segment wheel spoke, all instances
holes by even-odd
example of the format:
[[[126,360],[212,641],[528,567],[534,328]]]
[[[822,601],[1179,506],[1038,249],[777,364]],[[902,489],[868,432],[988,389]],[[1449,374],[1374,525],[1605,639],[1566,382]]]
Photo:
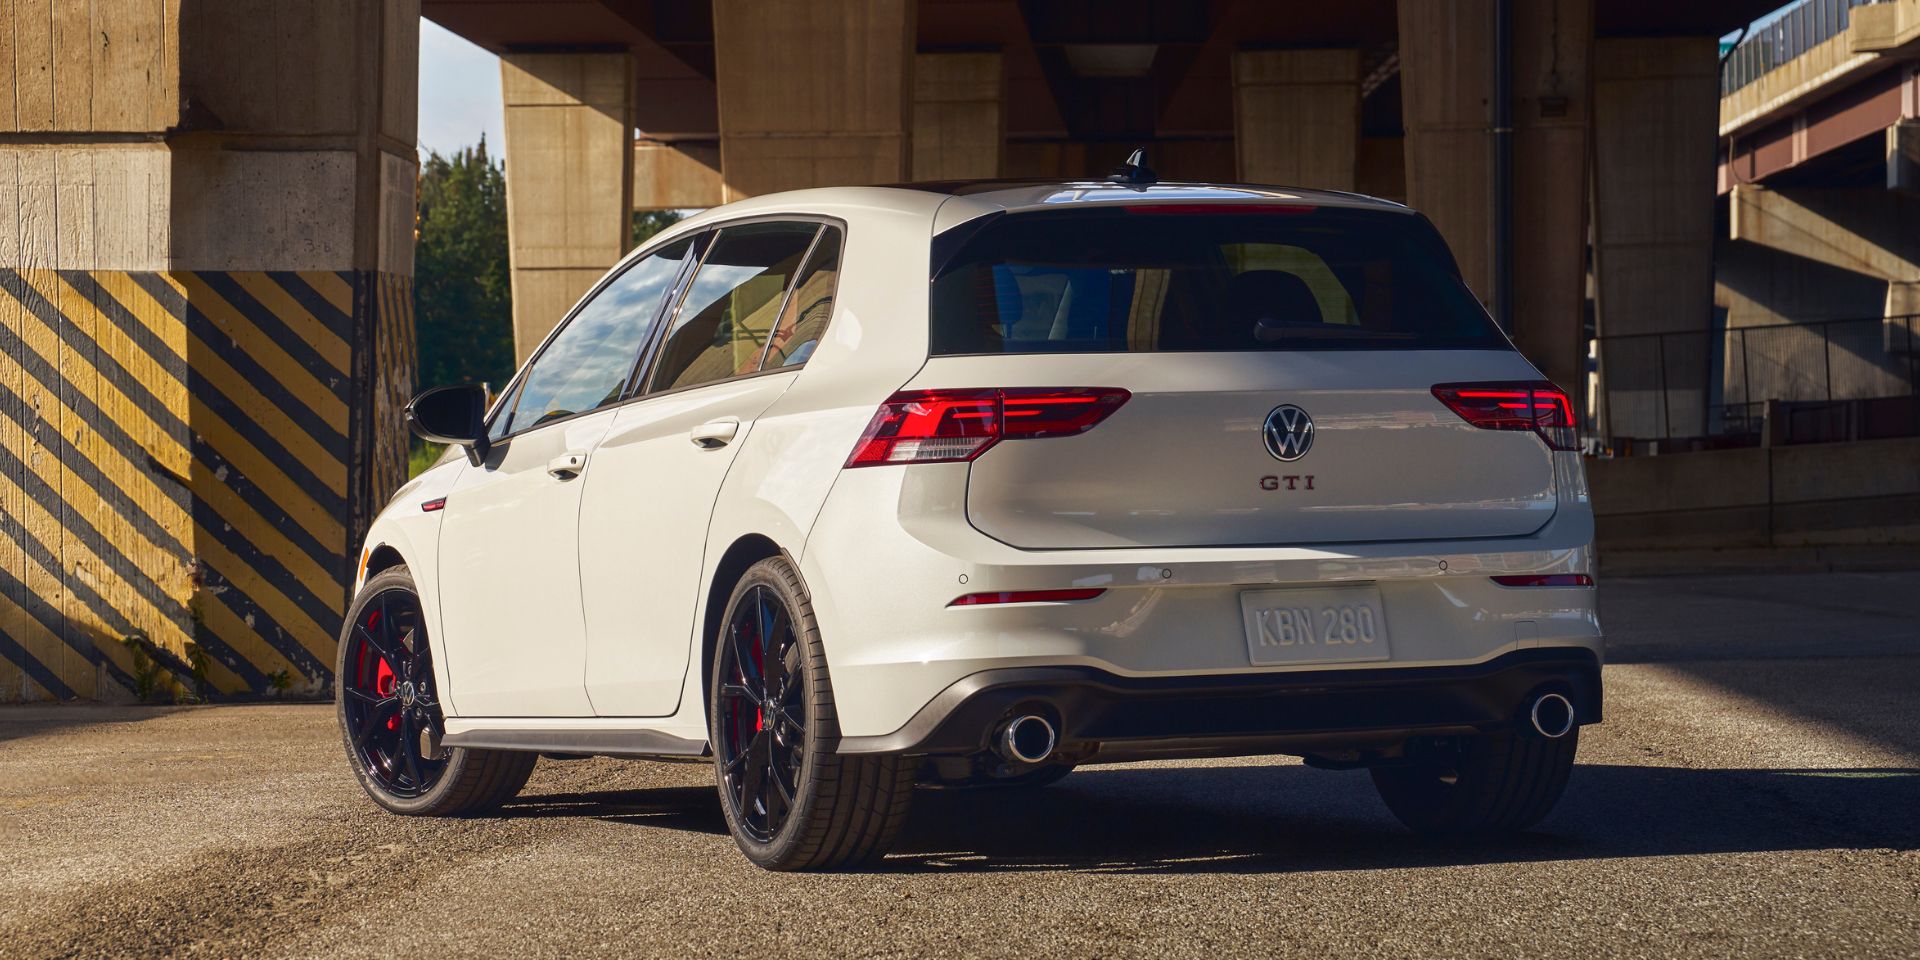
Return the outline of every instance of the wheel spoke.
[[[394,649],[387,642],[384,638],[377,637],[361,623],[356,623],[356,631],[365,643],[372,648],[379,657],[387,661],[390,668],[396,668],[404,663],[404,658]]]
[[[770,754],[768,767],[765,774],[765,788],[761,799],[768,812],[768,828],[770,832],[777,831],[793,801],[793,794],[782,781],[777,762]]]
[[[398,750],[402,757],[409,776],[413,782],[415,789],[424,790],[426,785],[416,757],[418,750],[418,730],[410,711],[402,715],[400,744]]]
[[[390,698],[380,702],[366,712],[354,733],[353,746],[357,749],[363,747],[373,735],[383,729],[386,721],[399,704],[398,699]]]
[[[729,628],[732,654],[736,671],[748,686],[753,686],[760,677],[760,672],[755,668],[752,655],[752,649],[743,635],[746,624],[744,619],[738,619]]]
[[[742,791],[745,798],[760,798],[765,790],[764,779],[768,770],[768,759],[770,752],[770,737],[766,731],[760,731],[754,735],[743,755],[746,767]]]
[[[761,694],[753,687],[734,684],[724,684],[719,691],[722,699],[745,699],[753,703],[756,707],[762,705],[763,701]]]
[[[356,700],[373,705],[377,707],[392,702],[397,702],[396,698],[390,697],[382,697],[375,694],[369,693],[354,686],[343,684],[341,689],[345,695]]]

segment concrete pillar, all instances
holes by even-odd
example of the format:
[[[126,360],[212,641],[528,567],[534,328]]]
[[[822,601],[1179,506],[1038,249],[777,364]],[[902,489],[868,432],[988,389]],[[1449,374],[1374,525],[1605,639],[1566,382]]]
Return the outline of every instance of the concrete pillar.
[[[966,52],[962,53],[920,53],[914,57],[914,87],[911,178],[915,180],[986,179],[1001,176],[1005,139],[1003,56],[998,52]]]
[[[1235,138],[1239,180],[1245,182],[1352,191],[1357,183],[1360,107],[1359,52],[1352,49],[1241,51],[1234,53]]]
[[[1485,303],[1491,298],[1491,220],[1489,117],[1492,0],[1427,0],[1398,4],[1407,200],[1433,222],[1451,246],[1467,284]]]
[[[634,164],[632,63],[627,53],[514,53],[500,58],[505,119],[505,162],[516,359],[523,362],[567,311],[629,248]]]
[[[1583,314],[1586,236],[1588,135],[1591,109],[1592,0],[1545,0],[1512,4],[1513,152],[1513,334],[1519,346],[1542,371],[1569,391],[1584,397]],[[1470,288],[1490,303],[1493,275],[1490,111],[1492,47],[1492,0],[1431,0],[1398,6],[1408,200],[1433,220],[1454,250]]]
[[[411,292],[418,3],[413,0],[235,0],[217,5],[98,0],[9,7],[10,54],[0,67],[0,359],[0,700],[120,697],[141,689],[156,697],[321,693],[330,684],[335,641],[369,514],[406,476],[406,443],[399,417],[414,375]]]
[[[1653,338],[1605,341],[1600,359],[1602,429],[1608,436],[1648,436],[1705,434],[1713,295],[1716,139],[1719,102],[1717,41],[1711,37],[1605,39],[1596,44],[1594,127],[1594,264],[1598,334],[1605,337],[1650,333],[1691,332],[1695,336],[1667,338],[1666,349]]]
[[[905,0],[820,0],[801,5],[765,0],[713,0],[716,61],[724,65],[717,78],[724,196],[729,200],[802,187],[898,182],[908,177],[915,6]]]
[[[1583,402],[1588,392],[1585,304],[1587,294],[1590,139],[1593,105],[1594,0],[1528,0],[1513,3],[1514,153],[1513,239],[1513,335],[1518,346],[1547,376]]]

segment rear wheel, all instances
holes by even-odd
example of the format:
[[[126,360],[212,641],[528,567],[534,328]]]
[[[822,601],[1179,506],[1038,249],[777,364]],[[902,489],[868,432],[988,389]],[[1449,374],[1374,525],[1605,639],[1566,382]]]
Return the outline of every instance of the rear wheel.
[[[1404,764],[1371,768],[1372,778],[1387,807],[1404,824],[1420,833],[1443,835],[1511,832],[1526,829],[1544,818],[1560,798],[1575,760],[1579,732],[1577,728],[1557,740],[1505,732],[1468,737],[1416,756]]]
[[[415,585],[405,567],[392,567],[370,578],[354,602],[338,646],[336,666],[337,710],[348,758],[364,791],[381,807],[398,814],[450,816],[488,811],[514,796],[525,783],[537,759],[534,754],[440,747],[443,723],[427,634]]]
[[[743,853],[757,865],[776,871],[854,866],[883,856],[905,819],[912,795],[914,764],[895,757],[840,756],[832,751],[840,736],[827,664],[807,593],[794,567],[782,557],[761,560],[745,573],[730,597],[716,649],[709,713],[720,797],[731,832]]]

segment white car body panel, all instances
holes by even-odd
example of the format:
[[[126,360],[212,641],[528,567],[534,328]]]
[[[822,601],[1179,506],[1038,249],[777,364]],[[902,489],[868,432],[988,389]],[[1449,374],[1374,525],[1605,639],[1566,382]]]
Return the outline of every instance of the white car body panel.
[[[1354,353],[1322,365],[1318,381],[1257,355],[1229,355],[1211,374],[1191,354],[928,357],[929,237],[998,210],[1139,197],[1136,191],[1089,183],[953,197],[907,189],[837,188],[772,195],[717,208],[675,225],[633,257],[731,218],[787,214],[844,221],[847,240],[831,324],[804,368],[625,402],[511,439],[503,465],[477,468],[454,456],[406,486],[370,528],[367,552],[392,551],[413,570],[427,614],[448,734],[522,730],[656,733],[694,743],[705,741],[707,598],[731,587],[715,577],[730,548],[763,539],[795,561],[810,592],[829,660],[842,735],[869,738],[898,731],[942,691],[980,670],[1027,664],[1092,666],[1124,677],[1306,671],[1314,665],[1249,667],[1237,596],[1244,590],[1366,581],[1380,586],[1394,656],[1360,669],[1478,663],[1526,647],[1602,648],[1591,588],[1508,588],[1492,583],[1490,573],[1592,574],[1592,516],[1578,455],[1551,453],[1531,435],[1477,431],[1428,396],[1421,416],[1402,423],[1427,458],[1457,457],[1424,473],[1430,502],[1394,495],[1396,476],[1370,477],[1339,455],[1337,438],[1369,415],[1358,404],[1325,422],[1321,446],[1297,464],[1275,463],[1260,450],[1259,423],[1277,393],[1317,414],[1314,398],[1344,389],[1333,377],[1366,374],[1359,387],[1401,391],[1381,415],[1404,417],[1433,383],[1541,378],[1517,352]],[[1258,456],[1220,468],[1230,495],[1167,522],[1177,483],[1083,484],[1085,507],[1061,509],[1063,492],[1024,481],[1060,468],[1073,441],[1086,440],[1079,468],[1119,475],[1126,459],[1192,455],[1102,442],[1140,404],[1078,438],[1003,442],[976,462],[842,469],[878,404],[903,387],[1120,386],[1138,395],[1238,388],[1249,400],[1243,439]],[[1323,491],[1386,510],[1341,513],[1339,502],[1293,505],[1293,536],[1222,537],[1207,512],[1259,509],[1288,492],[1257,490],[1260,472],[1345,477]],[[1105,587],[1104,596],[1077,603],[947,607],[959,594],[1077,586]],[[716,416],[739,417],[742,431],[720,451],[695,448],[686,430]],[[545,476],[545,461],[569,449],[590,450],[584,476],[564,483]],[[422,513],[418,501],[445,495],[446,511]],[[1360,206],[1368,201],[1314,194],[1317,203]],[[1234,188],[1247,196],[1294,198],[1301,194]],[[1502,487],[1489,497],[1484,472],[1498,470]],[[1177,422],[1147,433],[1177,437]]]
[[[598,443],[617,413],[609,408],[526,433],[509,444],[497,464],[463,471],[449,492],[439,537],[442,636],[462,638],[449,644],[450,684],[463,708],[477,713],[510,716],[573,716],[593,713],[581,683],[586,661],[586,633],[580,598],[578,536],[583,477],[558,479],[548,473],[549,462],[568,454],[583,456],[590,472]]]
[[[580,523],[581,592],[587,635],[584,683],[595,713],[602,716],[667,716],[677,708],[693,637],[708,530],[718,490],[738,452],[746,448],[756,418],[794,380],[794,371],[704,386],[617,408],[612,426],[599,445],[585,481]],[[689,432],[716,420],[734,422],[738,431],[730,442],[709,448],[694,443]]]

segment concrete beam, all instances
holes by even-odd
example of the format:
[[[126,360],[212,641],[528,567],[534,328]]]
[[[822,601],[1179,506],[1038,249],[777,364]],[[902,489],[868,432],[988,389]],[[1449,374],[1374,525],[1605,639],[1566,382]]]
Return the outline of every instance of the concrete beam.
[[[1492,6],[1490,0],[1430,0],[1426,2],[1398,4],[1407,200],[1434,222],[1451,247],[1467,284],[1485,303],[1492,297],[1489,115]]]
[[[1824,189],[1774,189],[1744,184],[1735,186],[1732,196],[1731,238],[1882,281],[1920,281],[1920,224],[1914,204],[1897,195],[1872,190]]]
[[[914,47],[914,4],[901,0],[825,0],[799,5],[763,0],[714,0],[715,59],[726,66],[717,78],[724,196],[729,200],[802,187],[895,182],[907,179]]]
[[[1238,173],[1241,181],[1349,191],[1357,185],[1360,102],[1359,51],[1352,49],[1240,51],[1233,55],[1233,72]]]
[[[1005,146],[1005,95],[1003,55],[998,52],[967,52],[959,53],[921,53],[914,56],[914,87],[911,176],[913,180],[986,179],[1001,176]]]
[[[625,53],[513,53],[500,58],[505,114],[505,161],[516,358],[524,361],[576,300],[629,249],[635,155],[631,121],[633,87],[630,60]]]
[[[723,184],[720,169],[720,153],[717,141],[686,141],[664,142],[643,139],[634,141],[633,203],[635,211],[642,211],[712,207],[722,204]]]

